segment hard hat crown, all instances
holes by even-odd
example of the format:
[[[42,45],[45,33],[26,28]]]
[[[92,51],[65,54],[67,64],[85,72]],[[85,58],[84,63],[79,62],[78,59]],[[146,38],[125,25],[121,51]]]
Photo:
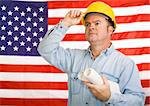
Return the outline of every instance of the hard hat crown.
[[[116,22],[114,13],[112,8],[108,5],[103,2],[94,2],[88,6],[86,12],[85,12],[83,17],[82,20],[81,19],[83,26],[84,24],[85,19],[84,21],[84,19],[87,14],[90,13],[94,13],[92,12],[96,13],[100,13],[105,15],[111,19],[114,25],[113,27],[116,28]]]

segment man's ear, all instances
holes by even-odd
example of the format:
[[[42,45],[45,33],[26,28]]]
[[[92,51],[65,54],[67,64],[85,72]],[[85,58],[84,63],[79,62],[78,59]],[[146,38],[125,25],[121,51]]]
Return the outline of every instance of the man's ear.
[[[112,35],[114,31],[114,28],[111,26],[109,26],[108,29],[109,34]]]

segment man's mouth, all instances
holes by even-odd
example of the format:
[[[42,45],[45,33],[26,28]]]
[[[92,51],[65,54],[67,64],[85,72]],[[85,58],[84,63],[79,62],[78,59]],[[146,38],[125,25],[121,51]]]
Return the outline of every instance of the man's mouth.
[[[95,35],[97,33],[92,32],[88,33],[91,35]]]

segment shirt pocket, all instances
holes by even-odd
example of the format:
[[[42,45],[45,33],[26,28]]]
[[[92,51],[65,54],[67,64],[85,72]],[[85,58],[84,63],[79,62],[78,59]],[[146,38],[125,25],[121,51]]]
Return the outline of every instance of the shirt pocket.
[[[70,82],[71,84],[70,83],[71,89],[71,93],[74,94],[79,94],[80,93],[81,85],[82,87],[82,82],[79,78],[78,80],[78,73],[75,72],[71,73],[71,75],[70,81],[72,82]]]
[[[105,76],[108,80],[118,83],[119,83],[119,77],[116,75],[111,73],[105,72],[101,72],[101,75]]]

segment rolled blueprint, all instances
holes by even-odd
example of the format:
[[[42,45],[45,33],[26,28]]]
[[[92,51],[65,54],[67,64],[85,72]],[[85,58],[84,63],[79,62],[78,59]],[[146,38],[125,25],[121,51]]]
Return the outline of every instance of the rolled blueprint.
[[[94,69],[90,68],[89,68],[85,70],[80,72],[78,75],[78,78],[83,81],[87,80],[94,84],[101,86],[99,85],[103,84],[103,81],[101,77]],[[111,92],[114,92],[121,93],[120,90],[118,83],[108,80],[109,84],[110,84],[110,88]]]
[[[86,78],[84,79],[87,80],[94,84],[99,85],[103,84],[103,81],[101,77],[94,69],[90,68],[89,68],[85,70],[82,76]]]

